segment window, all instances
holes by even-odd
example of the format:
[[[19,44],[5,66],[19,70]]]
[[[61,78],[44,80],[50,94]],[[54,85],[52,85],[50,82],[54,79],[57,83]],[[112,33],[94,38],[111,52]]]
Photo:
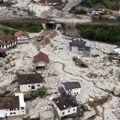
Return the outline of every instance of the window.
[[[16,114],[15,111],[14,114]]]
[[[25,107],[21,107],[21,110],[25,109],[23,108]]]
[[[11,116],[13,113],[10,113]]]
[[[29,87],[31,87],[30,84]]]
[[[75,109],[72,110],[75,111]]]
[[[37,86],[38,87],[40,87],[39,83]]]
[[[68,114],[70,111],[71,110],[68,110]]]
[[[66,114],[64,113],[66,112],[62,112],[62,115]]]
[[[13,109],[10,109],[10,111],[13,111]]]

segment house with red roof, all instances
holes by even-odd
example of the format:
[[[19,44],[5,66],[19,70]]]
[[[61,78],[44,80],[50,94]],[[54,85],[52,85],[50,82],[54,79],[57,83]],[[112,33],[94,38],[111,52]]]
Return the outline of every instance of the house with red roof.
[[[17,43],[20,44],[20,43],[24,43],[28,42],[29,38],[28,33],[20,30],[20,31],[15,32],[14,35],[17,39]]]
[[[39,52],[35,57],[34,55],[34,60],[33,61],[36,67],[36,69],[47,68],[49,63],[49,59],[48,55],[42,52]]]

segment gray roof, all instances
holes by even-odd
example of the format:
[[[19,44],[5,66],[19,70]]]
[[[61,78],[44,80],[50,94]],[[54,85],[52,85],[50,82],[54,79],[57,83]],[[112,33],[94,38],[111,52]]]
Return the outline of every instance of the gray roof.
[[[63,87],[58,87],[58,91],[62,94],[66,93]]]
[[[74,41],[70,42],[70,46],[72,46],[84,48],[86,43],[86,42],[82,40],[78,41],[80,40],[72,40]]]

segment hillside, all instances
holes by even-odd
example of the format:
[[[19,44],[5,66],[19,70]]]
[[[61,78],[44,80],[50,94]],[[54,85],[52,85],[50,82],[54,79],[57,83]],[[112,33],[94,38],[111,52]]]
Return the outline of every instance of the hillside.
[[[118,9],[119,7],[118,8],[118,4],[117,0],[83,0],[81,4],[84,6],[93,7],[98,7],[96,6],[102,7],[106,7],[110,9]]]

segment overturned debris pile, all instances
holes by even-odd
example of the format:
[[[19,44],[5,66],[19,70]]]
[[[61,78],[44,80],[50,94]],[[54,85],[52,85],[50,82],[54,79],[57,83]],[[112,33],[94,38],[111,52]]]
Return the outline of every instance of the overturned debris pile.
[[[50,39],[54,38],[57,34],[58,33],[54,30],[46,30],[42,32],[39,34],[40,35],[34,38],[36,40],[32,43],[37,47],[38,51],[41,47],[42,46],[44,46],[48,44],[49,42],[50,44]]]
[[[74,61],[76,66],[87,68],[89,67],[82,61],[82,60],[77,57],[73,57],[73,61]]]

